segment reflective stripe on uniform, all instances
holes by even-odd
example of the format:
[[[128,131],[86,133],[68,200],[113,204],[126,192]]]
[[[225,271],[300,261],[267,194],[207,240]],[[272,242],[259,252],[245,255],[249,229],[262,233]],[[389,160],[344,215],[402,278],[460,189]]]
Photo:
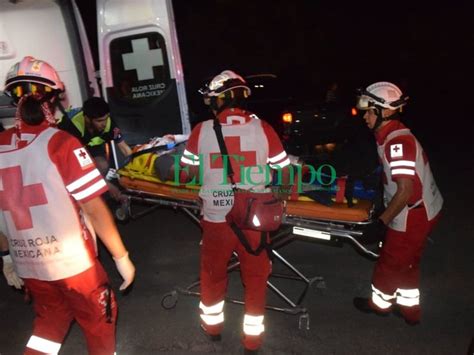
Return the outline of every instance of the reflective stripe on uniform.
[[[224,304],[224,300],[220,302],[210,306],[206,306],[201,302],[200,301],[199,307],[203,312],[205,314],[214,314],[219,313],[223,311]]]
[[[269,157],[267,161],[270,163],[276,163],[281,160],[282,160],[287,157],[287,153],[284,151],[273,157]]]
[[[100,172],[96,169],[92,170],[92,171],[66,186],[67,190],[70,192],[72,192],[88,183],[100,175]]]
[[[62,344],[61,343],[57,343],[34,335],[32,335],[29,340],[26,347],[46,354],[58,354]]]
[[[246,314],[245,313],[243,324],[243,330],[246,335],[257,336],[261,335],[264,331],[264,327],[263,320],[264,322],[264,317],[263,315],[259,316],[254,316]]]
[[[397,161],[393,161],[389,163],[390,167],[398,167],[402,166],[409,167],[415,167],[415,165],[416,165],[414,161],[403,160],[399,160]]]
[[[373,285],[372,286],[372,302],[378,307],[382,309],[387,309],[391,307],[392,306],[392,302],[390,302],[396,298],[396,294],[390,295],[386,294],[379,290]]]
[[[410,307],[414,306],[419,305],[419,301],[420,295],[419,289],[397,289],[397,296],[396,300],[397,304],[404,306]]]
[[[192,165],[195,166],[200,165],[200,163],[199,156],[192,153],[185,149],[181,158],[181,162],[188,165]]]
[[[397,169],[393,169],[391,170],[392,176],[397,175],[415,175],[415,170],[410,169],[406,169],[398,168]]]
[[[290,165],[290,160],[291,159],[287,158],[282,162],[277,164],[269,164],[269,166],[273,169],[279,168],[283,168],[289,165]]]
[[[290,164],[290,161],[285,151],[282,151],[282,152],[272,157],[268,157],[267,162],[272,169],[282,168]]]
[[[106,186],[106,181],[102,179],[85,189],[78,193],[71,195],[78,201],[79,201],[93,194],[97,191]]]
[[[222,312],[220,313],[215,315],[211,315],[201,314],[200,316],[203,321],[206,325],[216,325],[224,322],[224,313]]]
[[[222,301],[218,303],[210,306],[205,306],[201,301],[199,307],[202,311],[203,312],[200,316],[204,323],[208,325],[216,325],[224,322],[224,312],[223,314],[224,301]]]

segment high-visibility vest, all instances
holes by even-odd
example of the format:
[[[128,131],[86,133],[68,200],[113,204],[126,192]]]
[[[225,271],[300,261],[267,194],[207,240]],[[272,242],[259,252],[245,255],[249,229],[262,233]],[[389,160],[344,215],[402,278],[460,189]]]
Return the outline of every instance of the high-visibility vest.
[[[387,143],[400,136],[407,135],[413,136],[416,144],[416,150],[415,173],[419,179],[422,185],[422,193],[421,200],[414,204],[414,206],[423,203],[427,213],[428,220],[432,220],[441,210],[443,203],[443,199],[434,180],[428,160],[425,163],[423,156],[423,149],[418,141],[413,135],[409,129],[400,129],[392,132],[387,136],[383,144],[378,146],[378,153],[383,165],[383,168],[387,179],[387,183],[384,187],[384,198],[386,206],[393,197],[397,191],[397,184],[392,178],[390,165],[385,154],[385,148]],[[403,232],[406,231],[407,218],[410,207],[405,206],[401,212],[390,222],[389,227],[395,230]]]
[[[88,269],[94,264],[94,260],[86,241],[90,236],[87,232],[85,217],[77,205],[73,203],[57,167],[49,157],[48,144],[51,139],[59,130],[52,128],[48,128],[42,132],[29,144],[25,147],[20,149],[14,149],[10,146],[0,146],[0,171],[11,176],[14,172],[19,177],[15,180],[2,175],[3,190],[4,200],[22,201],[22,204],[10,205],[3,203],[2,207],[9,240],[9,248],[19,276],[23,278],[30,278],[48,281],[63,279],[76,275]],[[5,189],[7,182],[18,182],[16,188]]]
[[[73,115],[73,116],[70,120],[78,130],[80,133],[83,138],[85,134],[85,120],[84,115],[82,110]],[[100,136],[94,136],[88,143],[87,141],[87,146],[98,146],[106,143],[106,141]],[[103,133],[106,133],[110,132],[111,128],[111,120],[110,116],[108,116],[106,126]]]

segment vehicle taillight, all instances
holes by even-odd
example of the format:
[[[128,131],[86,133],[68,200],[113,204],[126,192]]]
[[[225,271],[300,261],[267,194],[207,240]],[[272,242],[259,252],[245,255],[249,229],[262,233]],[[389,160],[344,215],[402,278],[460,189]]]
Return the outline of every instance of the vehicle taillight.
[[[356,108],[354,106],[351,110],[351,115],[353,116],[357,116],[358,114],[358,112]]]
[[[292,114],[290,113],[285,113],[284,115],[283,113],[282,119],[284,123],[286,123],[291,124],[292,122]]]
[[[328,152],[332,152],[334,151],[336,147],[336,143],[328,143],[324,144],[319,144],[314,146],[314,149],[319,153]]]
[[[334,151],[336,147],[336,143],[327,143],[325,146],[326,150],[330,152],[333,152]]]

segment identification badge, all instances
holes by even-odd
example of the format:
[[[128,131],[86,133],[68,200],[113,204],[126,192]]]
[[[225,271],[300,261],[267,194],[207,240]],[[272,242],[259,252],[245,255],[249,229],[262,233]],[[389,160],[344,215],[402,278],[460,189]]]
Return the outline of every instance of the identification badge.
[[[82,169],[89,166],[94,163],[93,162],[87,151],[83,148],[78,148],[73,151]]]
[[[394,144],[390,146],[390,154],[391,158],[403,157],[403,145],[401,144]]]

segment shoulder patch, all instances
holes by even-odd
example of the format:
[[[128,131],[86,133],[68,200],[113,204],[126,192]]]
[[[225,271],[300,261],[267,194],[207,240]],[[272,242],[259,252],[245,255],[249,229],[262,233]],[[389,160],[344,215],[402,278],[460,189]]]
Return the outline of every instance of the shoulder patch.
[[[401,144],[393,144],[391,145],[390,146],[390,154],[391,158],[403,157],[403,145]]]
[[[78,148],[73,151],[82,169],[89,166],[94,163],[93,162],[87,151],[83,148]]]

